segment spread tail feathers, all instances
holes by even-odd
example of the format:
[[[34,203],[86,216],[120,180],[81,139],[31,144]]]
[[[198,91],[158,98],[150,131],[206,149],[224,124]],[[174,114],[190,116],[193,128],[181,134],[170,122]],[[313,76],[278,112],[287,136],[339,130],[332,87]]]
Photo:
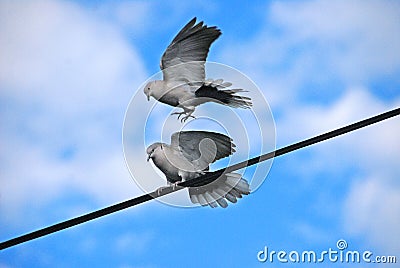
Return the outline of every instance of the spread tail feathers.
[[[236,203],[238,198],[240,198],[244,195],[248,195],[250,192],[250,188],[248,182],[242,178],[240,174],[234,173],[227,173],[219,178],[215,181],[211,183],[204,186],[198,187],[193,187],[189,188],[189,195],[192,203],[198,203],[203,206],[207,206],[208,205],[213,208],[220,206],[224,208],[228,206],[227,200],[233,203]]]
[[[200,98],[202,97],[206,98],[210,98],[216,101],[234,108],[250,108],[252,105],[251,98],[243,96],[235,95],[236,93],[243,92],[247,92],[242,89],[222,89],[231,86],[231,83],[227,82],[223,82],[220,78],[219,80],[212,80],[204,82],[202,86],[195,91],[195,96]]]

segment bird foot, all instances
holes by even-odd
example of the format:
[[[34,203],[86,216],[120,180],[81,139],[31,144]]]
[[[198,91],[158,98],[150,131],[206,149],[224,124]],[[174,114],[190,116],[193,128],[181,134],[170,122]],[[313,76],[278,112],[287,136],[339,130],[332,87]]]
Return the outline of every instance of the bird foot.
[[[178,188],[178,184],[182,181],[178,181],[176,182],[171,184],[173,191],[174,191]]]
[[[178,115],[178,119],[181,118],[179,117],[185,114],[188,114],[184,111],[182,112],[175,112],[170,115]]]
[[[169,186],[163,186],[159,187],[156,191],[158,197],[159,196],[163,193],[161,192],[167,188],[169,188]]]
[[[184,112],[175,112],[170,115],[178,115],[177,119],[179,120],[182,115],[187,115],[183,117],[182,116],[181,122],[185,122],[186,121],[191,117],[195,119],[195,116],[191,115],[191,112],[189,115],[187,112],[183,111]]]
[[[179,185],[180,181],[177,181],[177,182],[169,184],[168,186],[162,186],[160,187],[156,190],[157,196],[160,196],[165,189],[172,187],[173,192],[174,191],[179,187],[178,183]]]
[[[188,114],[188,115],[182,118],[181,121],[182,123],[187,121],[188,119],[192,117],[194,120],[196,117],[190,114]]]

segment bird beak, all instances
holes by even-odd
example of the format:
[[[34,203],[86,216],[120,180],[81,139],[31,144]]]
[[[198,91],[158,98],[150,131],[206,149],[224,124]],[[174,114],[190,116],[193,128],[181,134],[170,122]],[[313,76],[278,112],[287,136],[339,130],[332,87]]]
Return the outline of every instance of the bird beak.
[[[150,95],[147,95],[147,100],[150,101]]]
[[[151,157],[149,153],[148,155],[147,159],[147,163],[149,161]]]

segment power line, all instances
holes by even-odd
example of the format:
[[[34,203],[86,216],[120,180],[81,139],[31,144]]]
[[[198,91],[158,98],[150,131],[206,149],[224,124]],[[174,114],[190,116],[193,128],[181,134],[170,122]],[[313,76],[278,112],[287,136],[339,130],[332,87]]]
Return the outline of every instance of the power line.
[[[392,110],[343,127],[305,140],[276,150],[227,167],[207,174],[200,177],[194,181],[187,181],[179,183],[177,188],[169,187],[163,189],[161,193],[157,190],[143,195],[84,215],[55,224],[11,239],[0,243],[0,250],[4,249],[38,238],[84,223],[113,213],[151,200],[161,196],[166,195],[184,188],[204,185],[209,183],[218,178],[221,174],[230,172],[247,167],[272,158],[283,155],[302,148],[342,135],[399,115],[400,113],[400,107]]]

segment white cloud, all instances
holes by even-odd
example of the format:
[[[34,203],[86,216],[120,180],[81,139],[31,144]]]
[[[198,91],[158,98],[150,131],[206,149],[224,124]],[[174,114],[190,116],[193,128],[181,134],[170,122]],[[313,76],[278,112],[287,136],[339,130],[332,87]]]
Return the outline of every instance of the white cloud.
[[[272,19],[289,37],[289,41],[298,44],[310,42],[311,53],[318,56],[322,56],[319,61],[323,60],[327,66],[327,71],[339,72],[341,77],[349,81],[366,81],[370,77],[393,72],[399,68],[400,56],[400,36],[396,33],[400,31],[399,17],[400,11],[400,3],[393,1],[347,1],[342,0],[338,1],[310,1],[305,3],[287,2],[276,2],[272,7]]]
[[[335,129],[378,114],[394,108],[399,105],[400,99],[387,103],[378,99],[369,92],[368,88],[360,87],[349,87],[344,92],[333,104],[312,103],[304,105],[295,103],[293,106],[288,105],[285,109],[285,112],[279,120],[277,127],[278,137],[285,139],[279,141],[285,144],[289,142],[303,139]],[[378,128],[378,131],[373,133],[379,136],[385,133]],[[295,132],[290,130],[296,129]],[[388,134],[393,133],[391,130]],[[367,138],[373,138],[372,136]]]
[[[400,170],[397,164],[397,160],[400,156],[400,142],[398,138],[399,118],[395,117],[384,121],[323,143],[313,146],[314,155],[309,159],[304,172],[308,174],[322,170],[334,172],[339,169],[345,169],[349,167],[355,167],[364,174],[378,174],[389,179],[381,181],[387,185],[392,185],[400,174]],[[282,144],[288,144],[321,134],[326,132],[387,111],[400,106],[400,99],[386,103],[377,99],[365,89],[359,88],[353,88],[346,91],[339,100],[329,106],[317,105],[297,106],[282,117],[277,125],[277,136],[283,138]],[[312,162],[313,168],[309,167]]]
[[[233,64],[252,78],[263,89],[276,117],[277,141],[278,147],[293,143],[389,110],[400,106],[400,99],[384,100],[379,92],[371,93],[372,83],[384,78],[389,82],[397,77],[400,67],[400,26],[399,22],[400,6],[397,1],[315,1],[287,2],[277,1],[268,6],[263,29],[250,39],[227,45],[222,56],[222,62]],[[400,170],[396,162],[400,157],[400,142],[397,137],[399,130],[399,118],[394,118],[330,141],[313,146],[308,156],[301,159],[303,165],[297,165],[294,174],[311,180],[321,178],[319,174],[344,174],[346,170],[355,169],[359,176],[366,186],[361,187],[362,182],[353,185],[345,205],[341,208],[346,216],[344,220],[350,231],[361,230],[354,233],[382,245],[383,237],[387,237],[394,225],[399,224],[399,218],[392,215],[398,208],[392,204],[397,201],[394,197],[398,192],[398,185],[396,181],[400,174]],[[379,217],[369,223],[366,216],[376,209],[382,209],[386,207],[395,207],[388,213],[378,213]],[[298,229],[308,231],[304,226],[314,226],[314,223],[303,223]],[[350,178],[335,177],[335,183],[339,183]],[[375,179],[369,182],[374,175],[381,179],[378,185]],[[387,194],[387,198],[377,200],[378,196]],[[367,200],[377,201],[377,207]],[[359,215],[364,218],[352,222]],[[386,92],[386,87],[381,87],[380,92]],[[375,184],[378,188],[374,191],[370,190]],[[363,210],[360,214],[354,213],[357,209]],[[391,240],[388,247],[395,248]],[[321,216],[326,218],[325,212],[321,211]],[[362,190],[369,190],[364,196]],[[322,102],[319,96],[326,97]],[[331,196],[331,192],[324,195]]]
[[[345,170],[354,170],[358,178],[352,183],[349,192],[344,195],[345,201],[337,203],[343,216],[338,218],[336,214],[329,216],[339,220],[340,226],[353,236],[361,236],[368,242],[388,250],[398,249],[398,226],[400,220],[398,216],[400,188],[397,179],[400,175],[400,169],[398,165],[398,159],[400,159],[400,142],[398,138],[400,118],[396,117],[368,127],[308,148],[313,153],[301,160],[303,164],[296,166],[296,174],[306,180],[321,180],[320,174],[330,174],[335,177],[334,182],[330,182],[331,186],[339,184],[348,185],[348,181],[355,180]],[[290,144],[360,120],[389,110],[400,106],[400,99],[387,103],[378,100],[365,89],[350,89],[337,101],[329,106],[317,105],[297,106],[283,116],[277,124],[277,133],[278,139],[283,137],[283,144]],[[328,202],[317,209],[322,218],[327,216],[325,212],[329,206]],[[320,195],[332,196],[331,192]]]
[[[334,238],[332,233],[328,233],[326,230],[321,228],[317,226],[310,225],[310,223],[306,222],[297,222],[293,231],[294,231],[294,235],[299,236],[299,234],[309,243],[320,243],[322,242],[336,239],[336,238],[335,236]]]
[[[2,110],[1,148],[0,152],[1,166],[0,180],[1,184],[0,207],[9,221],[20,215],[29,206],[40,206],[63,195],[67,195],[72,191],[78,191],[89,195],[102,204],[121,200],[135,195],[140,192],[132,181],[123,159],[121,136],[124,112],[131,96],[146,77],[142,60],[117,27],[104,21],[94,13],[70,2],[56,1],[38,1],[26,3],[10,1],[2,1],[0,5],[0,35],[5,42],[0,42],[0,78]]]
[[[147,21],[139,27],[143,14],[133,17],[135,11],[145,13],[149,10],[148,4],[123,2],[112,10],[113,20],[104,21],[99,15],[69,2],[47,1],[24,3],[2,1],[0,9],[0,36],[7,36],[7,42],[0,42],[0,78],[2,109],[1,149],[0,154],[1,209],[9,217],[13,217],[9,212],[15,207],[36,206],[54,200],[60,195],[75,189],[93,197],[99,202],[114,202],[133,195],[137,188],[131,181],[122,157],[121,130],[124,110],[132,93],[146,76],[139,56],[113,23],[118,23],[138,31],[155,25]],[[351,2],[338,1],[334,2],[310,1],[300,5],[292,2],[277,2],[270,7],[265,27],[253,39],[235,44],[221,42],[222,46],[229,46],[222,62],[235,64],[259,84],[272,104],[273,112],[280,112],[277,127],[278,142],[284,145],[378,113],[399,105],[399,101],[383,101],[369,93],[368,80],[381,75],[390,75],[399,68],[399,37],[395,33],[399,32],[398,3],[385,1]],[[374,200],[393,186],[393,180],[399,172],[394,159],[399,159],[399,143],[396,137],[396,118],[335,140],[322,147],[315,147],[315,155],[308,160],[306,171],[312,176],[322,169],[335,170],[357,162],[363,174],[372,172],[386,178],[379,184],[376,192],[370,190],[369,198]],[[307,103],[300,99],[302,88],[310,81],[334,79],[344,85],[342,94],[335,94],[331,104]],[[368,213],[372,206],[366,201],[358,207],[353,201],[364,188],[354,184],[344,210],[350,223],[348,227],[350,231],[359,226],[363,236],[373,227],[381,231],[385,226],[384,221],[371,223],[362,219],[352,226],[352,211],[361,208]],[[380,208],[393,202],[395,194],[391,192],[380,204]],[[313,229],[315,225],[304,222],[300,228],[305,233]],[[172,23],[166,20],[155,29],[158,33]],[[387,218],[389,222],[399,223],[397,218]],[[327,164],[321,159],[334,159]],[[372,240],[376,239],[377,232],[370,236]],[[274,29],[284,29],[276,35]],[[121,240],[121,246],[130,244]],[[17,210],[19,216],[24,212]],[[182,12],[175,8],[173,12]]]
[[[400,185],[387,184],[387,179],[383,176],[373,175],[370,177],[355,181],[352,186],[349,194],[345,202],[345,208],[344,212],[345,222],[345,229],[352,235],[362,236],[369,243],[378,243],[380,247],[386,250],[385,254],[394,254],[400,250],[398,239],[400,236],[400,229],[398,228],[400,220]]]
[[[321,192],[315,194],[327,197],[313,210],[322,218],[332,218],[338,221],[338,229],[343,228],[344,232],[354,237],[361,237],[364,242],[393,254],[393,250],[398,250],[398,226],[400,222],[398,215],[400,200],[400,185],[397,179],[400,175],[400,168],[398,164],[400,157],[400,140],[398,139],[400,118],[398,116],[348,134],[305,149],[312,153],[301,159],[301,165],[297,165],[293,173],[302,179],[305,184],[322,179],[336,191],[339,184],[345,193]],[[346,91],[339,100],[330,105],[297,105],[283,115],[277,123],[277,136],[280,144],[290,144],[378,114],[400,106],[400,99],[386,103],[377,99],[365,89],[359,88],[353,88]],[[310,223],[295,224],[295,228],[301,233],[307,236],[313,234],[310,238],[316,238],[328,240],[326,234],[330,232]],[[335,179],[323,178],[322,174],[329,174]]]
[[[151,243],[154,241],[155,237],[154,232],[145,231],[140,233],[124,233],[115,238],[115,244],[113,248],[117,254],[124,254],[127,252],[132,252],[137,255],[141,255],[151,247]]]
[[[118,25],[129,32],[133,31],[135,35],[139,34],[143,34],[147,33],[149,28],[155,21],[148,18],[155,15],[153,14],[154,8],[154,2],[144,1],[119,1],[117,2],[103,2],[99,3],[97,7],[97,11],[103,18],[107,18],[114,23]]]
[[[226,45],[220,61],[233,65],[251,77],[264,91],[275,112],[279,111],[306,96],[310,96],[312,91],[314,96],[335,96],[343,90],[343,86],[362,86],[374,80],[396,76],[400,67],[400,36],[396,33],[400,32],[399,16],[400,12],[400,5],[394,1],[304,1],[300,2],[284,1],[277,1],[267,6],[264,23],[259,32],[251,38]]]
[[[141,1],[127,1],[119,3],[115,7],[115,13],[117,18],[120,23],[127,25],[135,29],[140,30],[143,28],[141,26],[146,22],[151,14],[151,6],[149,2]]]
[[[396,214],[398,210],[395,194],[399,194],[399,186],[397,179],[400,175],[400,168],[398,164],[400,157],[400,142],[398,138],[399,122],[400,118],[396,117],[316,145],[305,149],[310,153],[300,159],[294,159],[295,168],[288,170],[303,181],[303,185],[321,185],[328,185],[328,188],[318,187],[321,191],[314,193],[315,207],[311,208],[321,219],[330,219],[338,224],[337,230],[343,229],[345,233],[364,238],[369,243],[382,248],[394,250],[398,236],[390,236],[391,231],[395,235],[395,230],[400,221]],[[377,99],[365,89],[355,88],[349,90],[336,102],[328,106],[318,105],[297,106],[295,111],[289,112],[280,119],[277,124],[277,136],[280,144],[290,144],[360,120],[400,106],[400,99],[394,100],[390,103],[385,103]],[[294,228],[299,230],[301,234],[308,236],[307,231],[316,228],[313,234],[323,241],[332,230],[321,227],[313,221],[299,223],[295,223]],[[376,190],[371,192],[372,186],[379,183]],[[374,217],[372,212],[377,210]],[[382,242],[387,239],[386,245]]]
[[[29,102],[52,100],[47,104],[66,112],[81,113],[80,108],[84,108],[92,103],[111,104],[115,101],[120,101],[118,97],[112,98],[118,89],[123,94],[127,94],[127,87],[126,82],[134,82],[141,81],[145,76],[140,58],[115,27],[103,22],[89,13],[75,5],[66,2],[46,1],[32,3],[3,3],[2,25],[0,27],[0,34],[6,38],[7,42],[1,42],[1,73],[0,80],[4,89],[7,93]],[[137,79],[128,78],[137,76]]]

